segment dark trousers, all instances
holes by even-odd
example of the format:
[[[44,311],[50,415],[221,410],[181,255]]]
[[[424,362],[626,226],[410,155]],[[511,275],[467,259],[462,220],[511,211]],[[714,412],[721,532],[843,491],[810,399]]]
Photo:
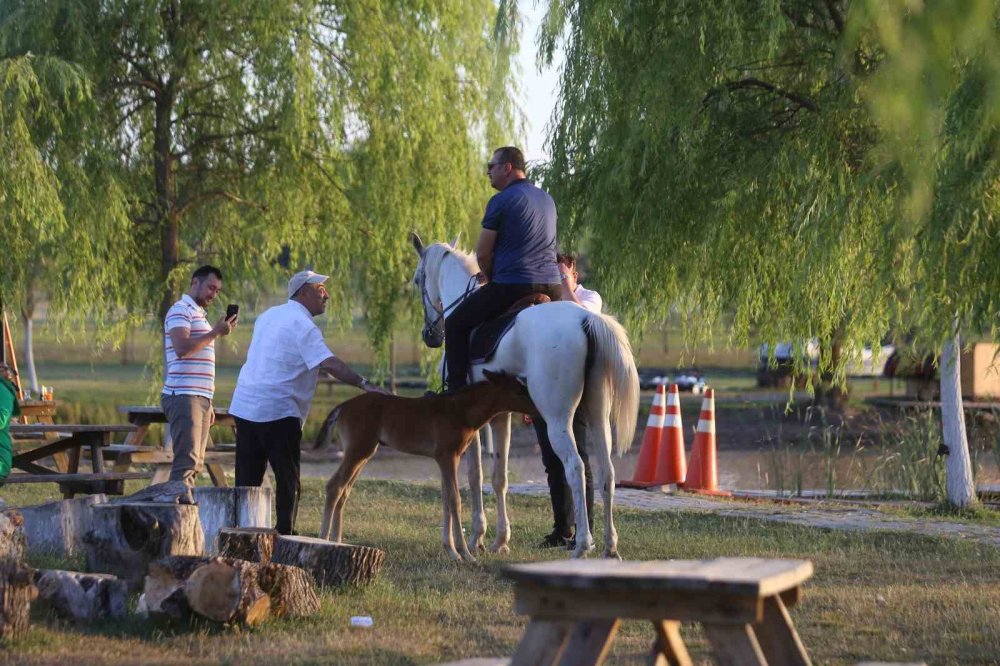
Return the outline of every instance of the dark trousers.
[[[556,534],[568,538],[573,535],[572,527],[575,521],[573,510],[572,494],[567,482],[562,462],[552,447],[547,430],[547,425],[541,418],[535,417],[533,423],[536,432],[549,487],[554,519],[553,530]],[[593,512],[594,486],[586,447],[587,425],[582,413],[578,410],[574,415],[572,427],[578,451],[584,467],[587,516],[591,532],[593,532],[594,516]]]
[[[253,422],[236,417],[236,450],[235,481],[237,486],[261,486],[268,462],[275,476],[275,502],[277,518],[276,530],[280,534],[291,534],[295,523],[300,489],[300,445],[302,434],[301,422],[295,416],[267,422]]]
[[[449,391],[459,388],[468,384],[470,335],[475,327],[502,314],[521,298],[530,294],[539,293],[545,294],[555,301],[560,299],[560,284],[503,284],[490,282],[474,292],[459,305],[454,310],[445,320],[445,337],[447,377],[446,382]]]

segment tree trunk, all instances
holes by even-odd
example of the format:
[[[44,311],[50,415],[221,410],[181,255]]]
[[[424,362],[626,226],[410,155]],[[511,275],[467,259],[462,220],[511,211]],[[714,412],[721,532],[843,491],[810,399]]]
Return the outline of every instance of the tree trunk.
[[[948,501],[951,506],[959,508],[967,508],[976,503],[976,497],[964,417],[964,413],[960,379],[960,337],[956,334],[953,338],[945,342],[940,359],[940,377],[943,441],[947,449],[946,472],[946,492]]]
[[[10,558],[19,561],[23,560],[26,552],[26,539],[23,526],[24,522],[22,514],[14,509],[6,509],[0,513],[0,560]]]
[[[128,590],[125,581],[109,574],[89,574],[58,570],[39,570],[35,576],[35,582],[38,588],[40,598],[50,604],[54,610],[61,615],[80,622],[89,622],[97,619],[110,618],[121,618],[126,615]]]
[[[115,574],[125,579],[132,591],[141,587],[150,563],[170,555],[203,555],[204,539],[199,519],[197,506],[185,504],[127,503],[94,506],[94,528],[84,537],[87,571]]]
[[[158,312],[158,321],[162,323],[179,290],[179,286],[173,273],[180,261],[179,238],[179,221],[175,209],[175,200],[172,145],[172,118],[175,101],[173,81],[156,95],[153,136],[154,179],[157,212],[159,217],[161,249],[160,276],[162,285],[161,300]]]
[[[330,542],[322,539],[296,536],[280,536],[276,539],[272,562],[299,566],[312,574],[317,584],[321,587],[349,585],[365,585],[371,582],[379,573],[384,563],[385,553],[381,550],[369,547]]]
[[[220,529],[219,536],[219,551],[222,556],[246,560],[251,562],[268,563],[271,559],[277,534],[276,530],[269,528],[236,528],[229,527]]]
[[[23,367],[27,369],[29,385],[33,395],[40,396],[40,389],[37,376],[33,352],[33,325],[34,303],[33,292],[30,286],[26,298],[26,304],[22,311],[22,315],[24,323],[24,362]]]
[[[107,502],[105,494],[95,494],[20,508],[25,521],[24,530],[28,552],[32,554],[44,554],[62,558],[73,557],[84,548],[84,537],[93,529],[93,506]]]
[[[27,631],[29,626],[30,604],[37,596],[37,590],[33,583],[33,570],[12,557],[0,558],[0,645],[20,639]]]

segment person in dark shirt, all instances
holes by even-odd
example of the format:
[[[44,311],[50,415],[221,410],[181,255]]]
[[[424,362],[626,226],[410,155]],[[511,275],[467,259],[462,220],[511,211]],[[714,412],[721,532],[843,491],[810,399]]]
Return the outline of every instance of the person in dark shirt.
[[[520,149],[508,146],[496,149],[485,168],[492,187],[498,191],[487,204],[476,252],[482,286],[463,301],[445,321],[446,373],[447,392],[451,392],[468,384],[469,335],[476,326],[500,315],[521,298],[532,293],[546,294],[553,300],[559,300],[561,290],[559,270],[556,259],[556,207],[550,195],[527,180],[523,155]]]

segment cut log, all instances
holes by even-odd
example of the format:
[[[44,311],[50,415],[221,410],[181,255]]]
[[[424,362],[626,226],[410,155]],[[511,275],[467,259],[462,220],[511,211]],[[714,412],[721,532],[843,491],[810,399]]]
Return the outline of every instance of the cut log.
[[[138,503],[98,505],[94,507],[94,528],[84,537],[87,570],[91,572],[111,573],[125,579],[131,591],[139,588],[151,562],[172,555],[203,555],[204,539],[199,520],[197,506],[184,504]]]
[[[83,548],[83,538],[93,527],[93,507],[107,502],[107,498],[103,493],[19,508],[25,520],[24,528],[28,552],[33,555],[53,555],[62,559],[70,558],[78,554]]]
[[[317,613],[320,609],[320,602],[315,590],[315,585],[312,574],[299,567],[270,562],[261,564],[258,581],[261,587],[271,599],[271,612],[274,617],[303,617]]]
[[[193,556],[172,556],[150,563],[144,582],[142,600],[147,612],[154,616],[164,616],[176,619],[186,619],[192,612],[183,593],[185,582],[194,570],[210,561],[209,558]]]
[[[33,570],[12,557],[0,558],[0,645],[20,639],[27,631],[29,626],[30,604],[37,596],[37,589],[33,583]]]
[[[94,574],[57,570],[39,570],[35,575],[35,583],[38,589],[40,599],[49,603],[57,613],[80,622],[89,622],[97,619],[110,618],[120,618],[126,616],[128,590],[125,581],[108,574]]]
[[[218,558],[194,570],[185,582],[184,594],[192,610],[199,615],[208,619],[225,623],[256,625],[268,618],[270,612],[270,598],[261,588],[258,580],[259,568],[257,564],[241,560]]]
[[[232,557],[253,562],[265,563],[271,560],[277,533],[274,529],[257,527],[228,527],[220,529],[219,538],[219,550],[221,555],[225,557]]]
[[[316,538],[297,536],[277,536],[271,562],[301,567],[312,574],[319,587],[335,587],[345,585],[363,586],[371,582],[379,573],[384,563],[385,552],[376,548],[332,542]]]
[[[143,604],[150,614],[182,619],[193,613],[220,622],[256,624],[270,615],[276,617],[299,617],[319,612],[319,602],[311,575],[297,567],[273,564],[259,564],[226,557],[207,558],[206,557],[168,557],[151,564],[143,592]],[[259,592],[267,596],[268,602],[261,600]]]
[[[195,500],[189,487],[182,481],[169,481],[162,483],[152,484],[131,495],[112,500],[112,503],[145,503],[194,504]]]
[[[18,510],[12,509],[0,511],[0,560],[11,558],[17,561],[23,561],[26,551],[26,539],[23,525],[24,521],[22,514]]]

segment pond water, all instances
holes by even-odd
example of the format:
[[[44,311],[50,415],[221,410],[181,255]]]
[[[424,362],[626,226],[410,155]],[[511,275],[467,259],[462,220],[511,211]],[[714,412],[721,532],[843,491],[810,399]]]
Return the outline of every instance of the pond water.
[[[910,475],[893,475],[893,467],[902,464],[881,451],[869,450],[829,457],[818,451],[801,452],[791,449],[778,451],[722,450],[718,452],[719,488],[745,490],[794,490],[798,488],[824,490],[828,488],[831,473],[835,490],[888,490],[889,484],[898,489]],[[405,480],[438,483],[440,478],[437,466],[433,460],[382,449],[364,468],[361,478]],[[545,476],[539,453],[527,446],[514,451],[510,459],[510,481],[514,483],[545,483]],[[1000,484],[1000,470],[993,452],[980,452],[977,457],[977,484]],[[618,479],[630,479],[633,475],[638,457],[638,446],[623,457],[613,459]],[[328,477],[337,469],[339,461],[303,463],[303,476]],[[489,484],[492,465],[488,462],[484,469],[485,482]],[[466,474],[464,463],[460,478],[464,487]]]

